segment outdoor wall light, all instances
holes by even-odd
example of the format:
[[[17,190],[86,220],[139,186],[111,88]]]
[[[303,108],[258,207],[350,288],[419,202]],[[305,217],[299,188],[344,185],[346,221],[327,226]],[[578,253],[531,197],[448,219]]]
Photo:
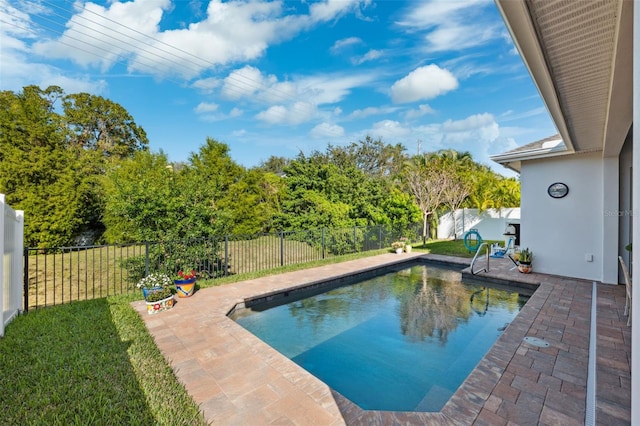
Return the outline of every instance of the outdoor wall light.
[[[549,186],[547,191],[549,195],[553,198],[562,198],[566,196],[568,194],[569,190],[568,186],[566,184],[559,182],[555,182],[557,183],[554,183]]]

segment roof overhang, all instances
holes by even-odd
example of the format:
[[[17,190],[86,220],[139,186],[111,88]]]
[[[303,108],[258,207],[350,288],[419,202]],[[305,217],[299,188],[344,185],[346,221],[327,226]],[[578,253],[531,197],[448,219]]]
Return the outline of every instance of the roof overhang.
[[[557,137],[545,139],[539,143],[533,143],[531,148],[514,150],[501,154],[490,156],[492,160],[520,174],[522,161],[561,156],[572,154],[572,151],[568,150],[559,134]]]
[[[517,48],[569,152],[588,152],[601,151],[604,156],[615,156],[619,154],[632,122],[632,79],[633,1],[617,0],[597,1],[538,0],[495,0],[497,6]]]

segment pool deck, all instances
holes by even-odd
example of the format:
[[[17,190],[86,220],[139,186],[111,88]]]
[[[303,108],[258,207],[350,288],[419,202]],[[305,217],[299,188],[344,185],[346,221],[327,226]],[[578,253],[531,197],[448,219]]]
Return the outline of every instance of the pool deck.
[[[143,301],[134,302],[150,333],[177,376],[211,424],[238,425],[392,425],[400,424],[487,425],[539,424],[585,425],[585,419],[592,282],[534,273],[519,274],[508,259],[491,259],[491,272],[480,274],[500,280],[538,285],[536,292],[482,360],[439,413],[387,412],[362,410],[227,317],[232,307],[250,297],[278,292],[324,280],[421,256],[434,260],[468,265],[468,259],[417,253],[397,255],[392,253],[200,290],[190,298],[179,299],[172,310],[149,316]],[[596,425],[630,425],[630,385],[631,333],[623,313],[625,298],[624,287],[597,284],[597,346]],[[551,344],[546,349],[523,342],[525,335],[541,338]]]

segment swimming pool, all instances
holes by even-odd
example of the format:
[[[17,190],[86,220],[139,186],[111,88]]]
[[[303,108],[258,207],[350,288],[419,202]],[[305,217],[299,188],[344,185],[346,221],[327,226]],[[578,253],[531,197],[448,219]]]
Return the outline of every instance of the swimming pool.
[[[439,411],[519,311],[528,298],[516,289],[507,289],[480,283],[462,283],[460,271],[432,264],[414,263],[377,272],[374,276],[353,284],[346,280],[321,286],[323,293],[310,296],[284,293],[278,298],[285,304],[260,303],[245,309],[236,309],[231,317],[248,330],[364,409],[395,411]]]

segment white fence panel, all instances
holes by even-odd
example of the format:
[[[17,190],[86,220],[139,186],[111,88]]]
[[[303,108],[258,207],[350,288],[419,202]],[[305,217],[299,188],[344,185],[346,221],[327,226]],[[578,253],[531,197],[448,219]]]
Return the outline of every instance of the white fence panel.
[[[5,326],[22,310],[22,259],[23,253],[24,219],[23,211],[15,211],[5,203],[5,195],[0,193],[0,228],[2,231],[2,236],[0,239],[0,251],[3,255],[3,259],[0,263],[0,306],[2,306],[2,321],[0,321],[0,337],[4,335]]]
[[[462,238],[466,232],[472,229],[477,229],[479,233],[484,240],[501,240],[505,239],[504,232],[509,223],[520,223],[520,208],[487,209],[487,210],[480,212],[476,209],[459,209],[455,211],[455,231],[454,228],[454,217],[451,211],[440,217],[438,228],[438,239],[445,239],[456,237]]]

